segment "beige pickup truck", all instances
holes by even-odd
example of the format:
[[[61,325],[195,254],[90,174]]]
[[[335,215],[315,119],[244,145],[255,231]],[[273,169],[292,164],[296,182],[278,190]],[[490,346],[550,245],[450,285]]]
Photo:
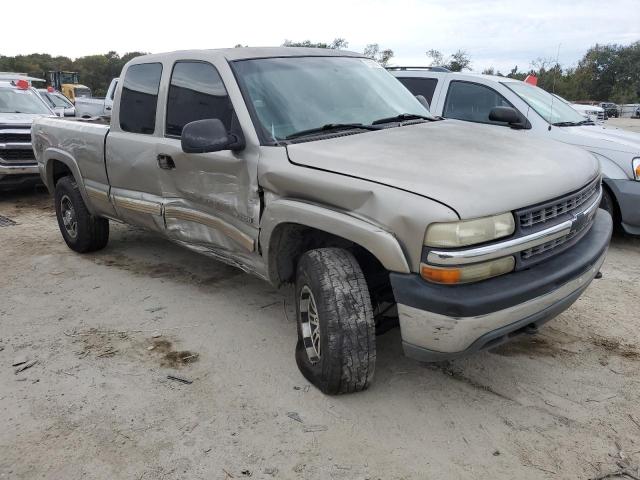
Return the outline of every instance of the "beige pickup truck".
[[[291,48],[240,48],[220,50],[184,51],[138,57],[125,66],[115,95],[111,125],[58,118],[35,120],[32,139],[42,178],[52,193],[62,237],[71,249],[84,254],[107,246],[110,220],[147,228],[196,251],[241,268],[274,284],[295,283],[298,339],[295,358],[302,374],[321,390],[331,394],[361,391],[372,382],[376,357],[376,334],[399,322],[405,354],[425,362],[447,359],[490,348],[521,333],[529,333],[570,306],[588,286],[604,261],[612,228],[611,216],[598,208],[602,191],[598,160],[588,153],[563,144],[518,136],[514,131],[435,118],[405,87],[374,61],[350,52]]]

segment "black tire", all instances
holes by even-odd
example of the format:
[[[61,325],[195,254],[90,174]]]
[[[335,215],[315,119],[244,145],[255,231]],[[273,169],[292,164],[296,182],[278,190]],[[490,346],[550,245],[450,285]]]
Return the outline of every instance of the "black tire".
[[[326,394],[350,393],[366,390],[374,376],[376,354],[375,337],[375,325],[369,292],[363,273],[355,257],[348,251],[338,248],[322,248],[309,251],[302,255],[298,263],[296,277],[296,311],[298,334],[296,350],[296,360],[301,373],[314,385]],[[310,307],[304,307],[309,291],[316,307],[319,330],[319,357],[307,351],[315,352],[313,344],[309,344],[312,335],[303,336],[303,323],[310,318]]]
[[[107,245],[109,236],[109,223],[107,219],[91,215],[88,210],[83,200],[76,182],[71,176],[65,176],[56,183],[54,196],[55,202],[56,215],[61,233],[67,245],[73,250],[80,253],[86,253],[102,249]],[[68,205],[72,206],[73,216],[75,220],[75,228],[65,226],[65,220],[63,212],[69,210]]]
[[[614,226],[617,222],[617,207],[613,199],[608,191],[606,187],[603,186],[602,191],[602,197],[601,202],[599,208],[600,208],[608,212],[611,216],[614,222]]]

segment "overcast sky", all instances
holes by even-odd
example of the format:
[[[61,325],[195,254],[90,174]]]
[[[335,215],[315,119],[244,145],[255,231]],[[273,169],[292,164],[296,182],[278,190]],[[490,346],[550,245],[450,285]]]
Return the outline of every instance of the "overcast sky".
[[[350,0],[308,2],[296,0],[163,1],[112,0],[101,2],[59,2],[33,0],[29,2],[4,1],[1,8],[0,55],[26,54],[36,52],[75,57],[115,50],[121,54],[131,51],[160,52],[180,49],[229,47],[239,43],[251,46],[279,46],[285,39],[329,42],[336,37],[346,37],[350,50],[361,51],[367,43],[377,43],[396,52],[392,64],[428,65],[424,52],[429,49],[439,49],[446,55],[458,49],[465,49],[471,56],[473,69],[479,71],[491,65],[505,72],[516,65],[525,70],[535,58],[555,58],[559,51],[559,62],[565,66],[574,65],[589,47],[597,43],[629,43],[640,39],[640,0],[529,0],[525,1],[437,0]]]

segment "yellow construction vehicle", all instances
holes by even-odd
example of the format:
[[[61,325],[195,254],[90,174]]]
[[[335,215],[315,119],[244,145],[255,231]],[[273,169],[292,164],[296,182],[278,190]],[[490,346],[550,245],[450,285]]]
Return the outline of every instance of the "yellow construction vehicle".
[[[46,74],[46,78],[49,84],[68,98],[74,104],[77,97],[86,97],[90,98],[92,95],[90,88],[79,83],[79,77],[78,72],[62,71],[48,71]]]

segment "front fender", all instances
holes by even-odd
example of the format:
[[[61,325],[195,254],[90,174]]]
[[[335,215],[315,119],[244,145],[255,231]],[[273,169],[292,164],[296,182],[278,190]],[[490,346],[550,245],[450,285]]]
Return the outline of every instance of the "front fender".
[[[263,258],[270,259],[270,241],[273,233],[278,225],[285,224],[297,224],[317,229],[344,238],[357,244],[369,251],[387,270],[395,272],[410,273],[410,269],[405,255],[399,243],[393,234],[376,225],[348,214],[317,205],[289,199],[278,199],[267,205],[262,218],[259,240],[262,250]],[[267,270],[270,274],[276,266],[267,264]]]
[[[599,161],[603,177],[606,178],[615,180],[616,179],[629,179],[629,177],[622,167],[620,167],[616,161],[608,157],[596,152],[591,152]],[[629,169],[631,168],[631,161],[632,155],[627,155],[628,159]]]

